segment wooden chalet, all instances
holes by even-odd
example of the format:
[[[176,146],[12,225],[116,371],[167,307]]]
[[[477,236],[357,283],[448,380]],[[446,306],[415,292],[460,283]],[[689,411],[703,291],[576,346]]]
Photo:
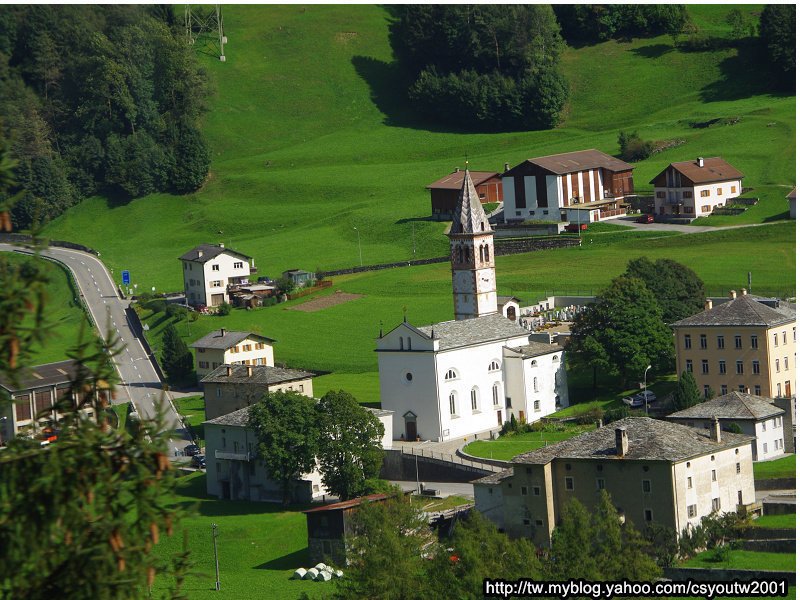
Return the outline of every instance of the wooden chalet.
[[[456,168],[454,172],[428,185],[426,189],[430,190],[431,200],[431,212],[434,219],[441,220],[451,220],[458,204],[459,196],[463,183],[464,175],[460,168]],[[499,203],[503,201],[503,191],[501,179],[497,172],[470,171],[468,171],[482,204],[491,203]]]

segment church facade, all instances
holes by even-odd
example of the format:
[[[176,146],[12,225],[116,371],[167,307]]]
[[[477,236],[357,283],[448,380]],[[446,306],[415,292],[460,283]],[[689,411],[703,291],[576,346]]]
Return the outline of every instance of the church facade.
[[[454,320],[418,327],[404,322],[377,340],[382,408],[393,411],[393,439],[442,441],[462,438],[500,428],[513,415],[520,421],[533,422],[569,404],[562,348],[558,345],[530,342],[528,331],[498,309],[495,274],[493,233],[468,172],[465,172],[459,203],[448,235],[450,239]]]

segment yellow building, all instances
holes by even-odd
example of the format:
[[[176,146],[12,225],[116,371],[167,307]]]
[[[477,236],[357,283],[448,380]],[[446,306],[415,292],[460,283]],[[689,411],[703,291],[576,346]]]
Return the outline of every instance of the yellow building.
[[[738,295],[732,290],[730,300],[714,307],[708,299],[704,311],[672,324],[675,340],[677,373],[692,372],[700,389],[707,397],[713,391],[715,395],[725,395],[733,390],[771,398],[793,396],[796,368],[796,326],[795,305],[783,301],[748,295],[745,289]]]
[[[213,331],[190,345],[195,351],[195,368],[198,381],[222,365],[233,365],[274,366],[273,339],[249,332],[231,331],[223,329]]]

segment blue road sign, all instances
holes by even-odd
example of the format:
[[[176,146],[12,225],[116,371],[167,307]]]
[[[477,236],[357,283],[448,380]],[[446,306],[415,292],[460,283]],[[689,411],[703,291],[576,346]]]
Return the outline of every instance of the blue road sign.
[[[126,286],[130,284],[130,272],[127,270],[123,270],[122,273],[122,281],[123,285],[127,285]]]

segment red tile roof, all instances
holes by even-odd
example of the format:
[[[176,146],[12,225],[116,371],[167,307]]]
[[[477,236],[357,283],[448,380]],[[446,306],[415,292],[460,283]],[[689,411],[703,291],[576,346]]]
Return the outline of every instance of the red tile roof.
[[[345,501],[318,507],[304,511],[305,514],[310,513],[328,511],[342,510],[360,505],[366,503],[387,499],[388,495],[379,493],[366,496],[360,497]]]

